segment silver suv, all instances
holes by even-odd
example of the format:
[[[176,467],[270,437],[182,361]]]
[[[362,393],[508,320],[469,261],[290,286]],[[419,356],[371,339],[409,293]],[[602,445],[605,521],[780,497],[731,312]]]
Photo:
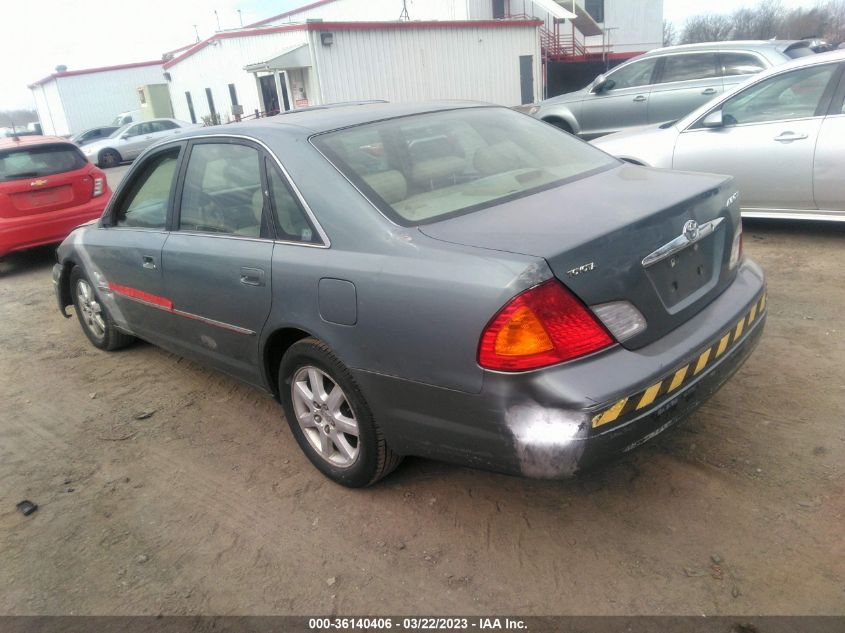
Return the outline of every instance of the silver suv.
[[[631,127],[677,120],[711,99],[752,75],[795,58],[813,54],[809,41],[773,41],[741,41],[693,44],[658,49],[632,59],[604,75],[599,75],[587,88],[558,96],[521,110],[572,133],[590,139]]]

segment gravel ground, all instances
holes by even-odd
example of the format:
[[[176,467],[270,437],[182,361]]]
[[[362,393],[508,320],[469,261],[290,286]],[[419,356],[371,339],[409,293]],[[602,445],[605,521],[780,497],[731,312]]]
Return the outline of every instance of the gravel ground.
[[[845,614],[845,494],[845,373],[845,227],[748,221],[745,248],[769,274],[769,318],[762,344],[736,376],[685,424],[603,470],[569,482],[530,481],[410,458],[380,486],[353,492],[326,481],[299,452],[276,403],[250,387],[144,343],[111,355],[90,347],[75,319],[65,321],[57,312],[50,279],[52,248],[8,257],[0,269],[0,614],[601,614]],[[39,510],[26,518],[14,506],[25,497],[39,504]]]

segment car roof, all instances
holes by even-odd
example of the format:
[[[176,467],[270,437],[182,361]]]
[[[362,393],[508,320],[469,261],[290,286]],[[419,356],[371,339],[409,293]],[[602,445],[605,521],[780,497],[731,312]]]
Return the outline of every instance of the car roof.
[[[38,145],[52,143],[61,143],[73,145],[72,143],[63,137],[53,136],[27,135],[29,136],[11,137],[0,139],[0,150],[10,149],[20,147]]]
[[[305,137],[320,133],[362,124],[411,115],[475,107],[499,107],[488,103],[480,102],[455,100],[420,103],[354,102],[291,111],[270,117],[238,123],[196,129],[184,134],[179,138],[190,138],[198,136],[226,134],[260,135],[262,130],[271,132],[284,130]]]
[[[737,40],[733,41],[707,42],[680,45],[660,48],[652,50],[640,56],[645,57],[670,53],[674,52],[719,50],[728,49],[767,50],[773,49],[781,52],[794,47],[802,45],[809,45],[809,41],[805,40]]]

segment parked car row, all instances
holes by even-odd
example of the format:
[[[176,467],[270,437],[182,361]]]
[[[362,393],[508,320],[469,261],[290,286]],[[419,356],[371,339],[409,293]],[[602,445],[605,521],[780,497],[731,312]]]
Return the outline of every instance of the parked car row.
[[[627,161],[654,167],[728,174],[734,177],[741,192],[742,214],[747,217],[773,217],[845,221],[845,50],[802,58],[786,65],[771,68],[677,121],[627,131],[593,140],[596,146]]]
[[[814,54],[808,41],[737,41],[686,45],[658,49],[632,59],[605,75],[600,75],[589,87],[548,99],[530,108],[529,113],[538,118],[587,139],[637,126],[678,119],[754,74],[797,58]]]
[[[81,145],[85,156],[100,167],[107,168],[116,166],[123,162],[134,160],[143,151],[150,146],[171,136],[180,134],[187,128],[198,127],[194,124],[174,119],[163,118],[129,123],[113,130],[106,136],[102,136],[102,128],[97,128],[82,133],[89,135]]]

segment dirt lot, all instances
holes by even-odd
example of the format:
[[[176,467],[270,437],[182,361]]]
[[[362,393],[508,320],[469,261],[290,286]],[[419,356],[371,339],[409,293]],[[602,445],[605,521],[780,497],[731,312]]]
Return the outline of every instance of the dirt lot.
[[[313,469],[296,446],[274,401],[235,381],[143,343],[112,355],[89,346],[75,319],[65,320],[56,312],[50,279],[50,248],[8,258],[0,271],[0,614],[322,614],[326,613],[579,614],[845,614],[845,379],[845,227],[747,222],[745,250],[767,269],[770,285],[768,326],[758,351],[728,385],[686,424],[601,472],[571,482],[528,481],[410,458],[381,486],[353,492],[331,484]],[[41,506],[30,518],[15,511],[15,503],[27,497]]]

